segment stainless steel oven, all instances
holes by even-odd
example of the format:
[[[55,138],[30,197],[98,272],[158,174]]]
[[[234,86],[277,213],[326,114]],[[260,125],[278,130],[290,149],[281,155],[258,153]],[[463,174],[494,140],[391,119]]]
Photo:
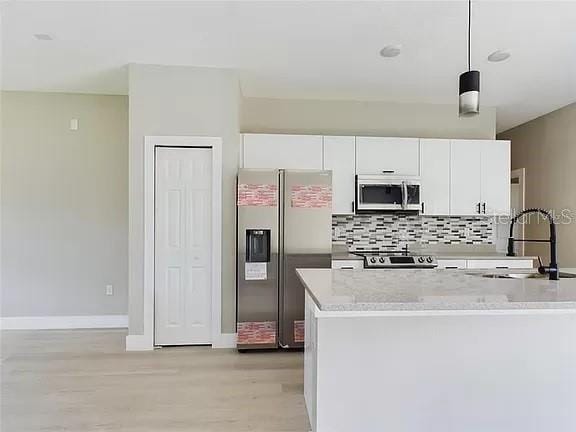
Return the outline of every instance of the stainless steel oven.
[[[356,175],[356,212],[369,212],[410,211],[420,212],[421,207],[421,198],[420,194],[421,186],[419,177],[379,176]]]

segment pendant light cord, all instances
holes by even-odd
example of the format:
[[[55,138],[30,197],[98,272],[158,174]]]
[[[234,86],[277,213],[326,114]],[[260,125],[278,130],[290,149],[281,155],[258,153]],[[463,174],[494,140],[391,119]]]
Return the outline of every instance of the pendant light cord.
[[[468,69],[470,72],[471,68],[471,0],[468,0]]]

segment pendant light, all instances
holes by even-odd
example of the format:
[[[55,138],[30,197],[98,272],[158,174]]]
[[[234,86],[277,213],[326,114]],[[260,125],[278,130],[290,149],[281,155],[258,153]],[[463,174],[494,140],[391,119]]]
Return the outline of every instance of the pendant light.
[[[480,81],[480,72],[476,70],[471,70],[471,0],[468,0],[468,71],[461,74],[459,78],[459,113],[460,117],[467,117],[477,115],[479,114],[479,103]]]

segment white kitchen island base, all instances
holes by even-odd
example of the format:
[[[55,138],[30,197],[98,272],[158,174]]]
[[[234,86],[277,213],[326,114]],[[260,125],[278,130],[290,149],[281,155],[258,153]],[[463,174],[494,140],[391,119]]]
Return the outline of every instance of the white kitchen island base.
[[[306,299],[305,366],[305,397],[313,432],[576,432],[576,313],[573,309],[523,310],[321,311],[307,292]]]

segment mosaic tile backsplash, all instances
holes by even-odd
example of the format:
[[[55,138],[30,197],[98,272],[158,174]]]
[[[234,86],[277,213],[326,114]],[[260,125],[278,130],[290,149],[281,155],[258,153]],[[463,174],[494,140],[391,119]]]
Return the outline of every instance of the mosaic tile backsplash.
[[[477,217],[444,217],[413,215],[389,214],[375,214],[373,215],[338,215],[332,217],[332,238],[335,243],[346,244],[351,250],[383,250],[403,247],[406,244],[493,244],[493,220],[489,218]]]

